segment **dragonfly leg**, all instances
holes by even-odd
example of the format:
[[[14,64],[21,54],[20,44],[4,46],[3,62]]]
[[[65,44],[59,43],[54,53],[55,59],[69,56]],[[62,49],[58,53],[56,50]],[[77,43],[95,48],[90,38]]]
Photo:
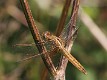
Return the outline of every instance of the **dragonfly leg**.
[[[34,46],[36,44],[34,43],[31,43],[27,44],[16,44],[12,46],[20,46],[24,47],[27,46],[25,47],[30,46]]]
[[[20,62],[24,61],[29,60],[38,56],[42,55],[43,53],[39,54],[36,54],[29,57],[27,57],[23,59],[18,60],[17,62]]]
[[[51,42],[53,40],[50,40],[46,41],[38,42],[38,44],[32,43],[28,43],[28,44],[26,43],[20,44],[21,43],[13,45],[14,47],[19,46],[23,47],[32,46],[43,44],[48,43],[46,42]]]
[[[43,44],[47,42],[44,41],[42,42],[38,42],[38,44],[32,43],[30,43],[26,44],[28,43],[22,44],[16,44],[12,46],[23,46],[21,47],[33,46]]]

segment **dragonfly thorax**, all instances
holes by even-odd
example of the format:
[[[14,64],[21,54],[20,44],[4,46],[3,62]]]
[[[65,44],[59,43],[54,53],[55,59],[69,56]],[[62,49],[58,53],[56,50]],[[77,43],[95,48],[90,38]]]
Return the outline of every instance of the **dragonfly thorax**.
[[[43,37],[45,40],[53,42],[53,45],[54,43],[57,47],[61,47],[63,45],[63,41],[59,38],[55,36],[50,34],[50,32],[46,31],[47,32],[43,33]]]

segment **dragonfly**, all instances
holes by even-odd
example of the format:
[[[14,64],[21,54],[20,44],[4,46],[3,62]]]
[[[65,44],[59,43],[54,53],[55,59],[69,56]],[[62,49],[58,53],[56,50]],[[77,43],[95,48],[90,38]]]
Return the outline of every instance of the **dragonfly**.
[[[85,69],[76,59],[77,58],[75,58],[65,49],[63,41],[62,42],[61,38],[55,36],[50,34],[51,33],[47,31],[47,32],[44,33],[44,36],[47,41],[52,40],[50,41],[54,42],[54,45],[58,47],[59,51],[60,49],[61,51],[66,58],[78,69],[85,74],[87,74],[86,70]]]
[[[75,58],[66,50],[64,41],[62,40],[67,38],[60,39],[62,38],[60,37],[64,35],[63,34],[59,37],[55,36],[51,34],[49,33],[51,32],[44,32],[46,33],[42,33],[44,34],[42,35],[46,41],[46,42],[50,42],[51,41],[54,45],[54,46],[58,48],[67,59],[79,70],[85,74],[87,74],[86,70],[85,69],[79,62],[80,61],[75,60],[77,59]],[[70,41],[71,39],[71,37],[75,35],[77,31],[77,30],[74,29],[74,31],[72,35],[69,39]],[[29,59],[37,56],[35,55],[30,57],[29,57],[23,60]],[[74,14],[78,14],[77,13],[77,12],[76,10]],[[74,21],[74,24],[76,20],[71,20]],[[52,53],[50,52],[52,51],[48,52],[48,53]],[[69,23],[68,27],[70,25]],[[76,15],[74,15],[74,16],[75,16]],[[74,17],[74,19],[75,19],[75,18]],[[73,26],[72,25],[72,27],[73,27]],[[74,26],[74,28],[75,28],[75,27]],[[65,34],[65,36],[66,36],[66,35]],[[66,43],[66,40],[65,41]],[[44,42],[43,41],[43,43],[44,43]],[[39,46],[39,43],[38,44]],[[41,54],[42,54],[42,53],[41,52]]]
[[[79,62],[80,61],[77,61],[75,57],[74,57],[65,49],[64,44],[65,44],[63,40],[62,41],[61,37],[58,37],[54,35],[50,34],[49,30],[48,32],[47,30],[46,32],[42,34],[42,36],[46,42],[46,43],[51,42],[52,42],[52,43],[55,47],[56,48],[51,48],[53,49],[46,53],[53,53],[54,51],[54,49],[55,51],[57,47],[57,51],[59,49],[66,58],[79,70],[85,74],[87,74],[86,70],[85,69]],[[43,54],[41,53],[42,54],[37,54],[26,58],[19,61],[24,61],[38,56]],[[33,44],[16,44],[16,46],[31,46],[35,44]],[[74,36],[76,34],[78,29],[75,29],[74,33],[71,35]],[[45,43],[44,41],[43,44]],[[38,44],[39,46],[39,43]]]

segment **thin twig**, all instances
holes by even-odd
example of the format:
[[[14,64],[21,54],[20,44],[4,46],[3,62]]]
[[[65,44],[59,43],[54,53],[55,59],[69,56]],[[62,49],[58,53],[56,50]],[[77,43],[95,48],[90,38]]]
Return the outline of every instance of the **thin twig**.
[[[49,54],[46,53],[47,51],[45,47],[42,43],[40,42],[43,42],[43,40],[42,40],[36,25],[31,12],[29,5],[27,1],[28,0],[20,0],[21,3],[24,11],[25,16],[29,26],[31,32],[34,40],[37,47],[39,51],[39,53],[43,53],[43,55],[41,55],[42,58],[46,66],[49,71],[49,72],[52,76],[53,77],[57,74],[56,71],[56,70],[52,62],[50,56],[49,58]],[[41,43],[42,44],[38,45],[36,44]]]
[[[71,18],[69,23],[70,23],[68,28],[67,33],[66,46],[68,45],[69,46],[73,40],[71,39],[73,38],[72,35],[76,28],[76,22],[78,14],[79,5],[79,1],[81,0],[74,0],[73,2],[73,6],[71,14]]]
[[[56,36],[60,37],[58,36],[60,36],[62,31],[64,27],[65,21],[68,13],[69,7],[71,3],[72,0],[66,0],[62,13],[59,21],[57,27],[56,32]]]
[[[68,32],[67,34],[67,38],[66,41],[67,39],[65,46],[65,47],[69,53],[71,50],[72,44],[73,46],[72,35],[73,31],[76,26],[75,27],[76,23],[76,20],[78,12],[79,6],[79,4],[80,0],[74,0],[73,3],[73,7],[71,17],[69,24],[70,22],[70,24],[67,31]],[[61,64],[60,68],[59,73],[61,73],[59,79],[61,78],[61,80],[65,80],[65,71],[67,66],[68,60],[64,55],[63,57],[60,63],[61,63]]]

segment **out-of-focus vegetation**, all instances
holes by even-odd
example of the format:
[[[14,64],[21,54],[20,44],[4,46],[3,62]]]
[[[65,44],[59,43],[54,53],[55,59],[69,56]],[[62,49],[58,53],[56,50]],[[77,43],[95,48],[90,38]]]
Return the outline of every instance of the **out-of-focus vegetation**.
[[[16,62],[25,56],[26,54],[30,54],[27,56],[38,53],[36,47],[22,47],[20,46],[16,47],[12,46],[18,43],[33,43],[33,40],[31,34],[29,30],[26,26],[27,24],[24,17],[22,13],[22,8],[20,4],[19,0],[0,0],[0,80],[39,80],[42,78],[43,68],[45,68],[45,67],[42,60],[39,56],[30,60],[20,62]],[[71,63],[69,63],[66,72],[66,79],[69,80],[107,80],[107,51],[105,51],[98,41],[94,37],[85,25],[79,20],[77,23],[80,28],[79,27],[79,32],[76,41],[75,41],[71,52],[83,65],[86,69],[89,75],[85,75],[77,70]],[[29,2],[35,21],[37,26],[41,33],[48,30],[49,31],[53,33],[54,33],[59,19],[61,14],[61,10],[62,10],[64,4],[64,0],[29,0]],[[105,0],[81,0],[81,6],[84,10],[94,21],[104,33],[107,37],[107,1]],[[68,18],[67,20],[71,17],[68,14]],[[81,12],[81,8],[79,12],[80,14]]]

